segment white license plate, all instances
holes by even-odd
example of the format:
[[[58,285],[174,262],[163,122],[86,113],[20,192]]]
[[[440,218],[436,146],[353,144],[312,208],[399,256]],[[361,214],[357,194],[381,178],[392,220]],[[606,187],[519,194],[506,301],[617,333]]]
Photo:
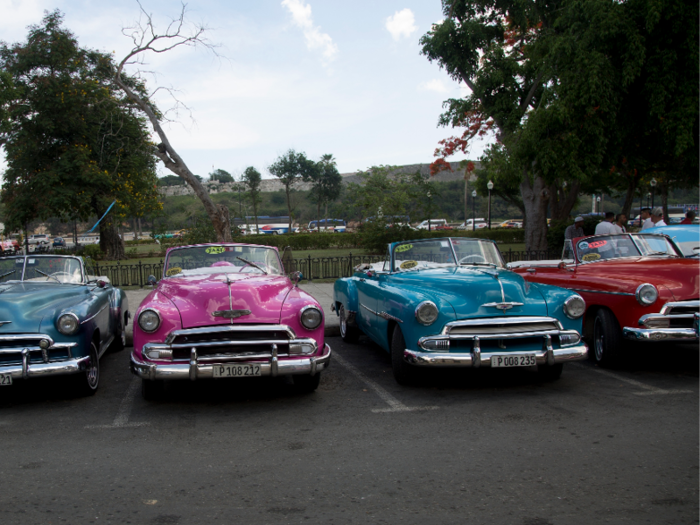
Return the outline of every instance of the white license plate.
[[[216,378],[250,377],[262,376],[260,365],[245,365],[227,364],[225,365],[213,365],[213,377]]]
[[[0,386],[9,386],[13,384],[12,377],[11,375],[7,374],[0,374]]]
[[[526,355],[495,355],[491,357],[491,367],[527,367],[536,365],[536,358],[534,354],[530,354]]]

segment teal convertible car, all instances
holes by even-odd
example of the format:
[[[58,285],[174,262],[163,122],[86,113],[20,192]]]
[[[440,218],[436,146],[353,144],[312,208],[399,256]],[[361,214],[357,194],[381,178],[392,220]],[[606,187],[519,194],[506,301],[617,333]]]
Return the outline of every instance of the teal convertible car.
[[[336,280],[332,308],[339,314],[341,335],[346,342],[355,342],[362,332],[390,353],[395,379],[402,384],[412,383],[421,367],[536,367],[544,379],[553,380],[561,376],[563,363],[586,358],[588,350],[580,335],[586,303],[577,293],[562,288],[526,282],[522,277],[506,269],[498,248],[493,241],[465,238],[442,238],[391,243],[383,262],[357,266],[353,277]]]
[[[51,255],[0,257],[0,385],[11,385],[14,380],[68,374],[72,374],[75,384],[83,395],[92,395],[98,389],[100,376],[99,359],[109,346],[121,350],[125,344],[125,328],[129,319],[128,303],[125,293],[109,284],[107,279],[92,275],[91,266],[80,257]]]

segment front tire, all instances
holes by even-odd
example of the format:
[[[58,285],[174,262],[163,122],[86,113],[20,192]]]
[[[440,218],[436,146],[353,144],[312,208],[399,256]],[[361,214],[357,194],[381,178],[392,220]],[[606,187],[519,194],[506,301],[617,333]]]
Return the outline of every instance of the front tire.
[[[339,308],[340,334],[344,342],[351,343],[355,343],[358,341],[360,334],[360,329],[354,326],[349,326],[347,320],[347,311],[342,303]]]
[[[404,360],[404,352],[406,348],[405,341],[400,328],[397,324],[394,328],[391,344],[391,356],[392,368],[395,379],[399,384],[407,386],[415,383],[417,374],[417,370],[411,365]]]
[[[312,376],[310,375],[296,375],[292,376],[293,383],[296,390],[300,393],[304,393],[306,394],[314,392],[318,388],[320,381],[321,373],[317,373]]]
[[[594,362],[602,367],[610,366],[616,362],[618,352],[623,343],[621,330],[616,318],[609,310],[602,308],[597,311],[593,324],[593,350],[590,354]]]
[[[100,371],[98,352],[95,342],[93,340],[90,344],[90,352],[89,350],[90,363],[85,371],[79,374],[76,380],[76,386],[79,395],[84,396],[91,396],[95,394],[99,387]]]

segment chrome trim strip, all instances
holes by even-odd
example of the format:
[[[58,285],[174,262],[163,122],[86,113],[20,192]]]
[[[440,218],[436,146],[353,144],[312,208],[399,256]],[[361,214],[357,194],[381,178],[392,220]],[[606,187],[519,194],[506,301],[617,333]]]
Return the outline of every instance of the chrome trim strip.
[[[493,307],[499,310],[504,311],[512,308],[518,306],[523,306],[523,303],[515,302],[508,302],[504,301],[500,303],[495,302],[489,303],[485,303],[480,306],[485,307]],[[500,284],[500,279],[499,282]]]
[[[404,353],[404,359],[407,363],[418,366],[435,367],[477,367],[472,353],[448,353],[422,352],[406,349]],[[586,359],[588,352],[588,347],[584,342],[577,346],[552,350],[553,364],[557,364]],[[519,351],[515,352],[496,352],[480,353],[479,366],[491,367],[491,357],[506,355],[510,356],[533,355],[533,351]],[[537,365],[549,364],[549,351],[534,351]]]
[[[192,342],[177,344],[165,345],[165,348],[172,349],[179,349],[196,347],[197,348],[226,347],[231,346],[252,346],[261,345],[284,344],[288,344],[291,342],[287,339],[281,340],[274,340],[270,339],[268,340],[228,340],[212,341]]]
[[[542,316],[538,317],[518,316],[520,317],[501,317],[481,318],[447,322],[441,331],[441,335],[448,335],[453,328],[496,325],[508,325],[529,324],[546,323],[555,324],[559,330],[563,330],[563,327],[558,319],[551,317],[546,317]]]
[[[679,301],[669,302],[665,304],[662,308],[660,312],[661,315],[669,315],[669,311],[675,308],[698,308],[700,311],[700,300],[688,300],[686,301]]]
[[[290,340],[297,338],[295,333],[288,325],[279,325],[253,324],[249,325],[238,324],[236,325],[222,325],[213,327],[193,328],[182,329],[173,331],[166,337],[165,344],[171,344],[178,336],[197,335],[202,335],[224,333],[272,331],[281,331],[286,332]]]
[[[365,309],[371,313],[377,316],[379,316],[379,313],[371,309],[363,304],[360,303],[360,307],[364,308]]]
[[[639,325],[644,327],[655,328],[647,325],[648,322],[659,321],[670,321],[674,320],[689,319],[693,320],[695,313],[690,313],[688,314],[667,315],[659,314],[646,314],[641,317],[638,322]]]
[[[246,309],[244,310],[236,310],[230,309],[228,310],[219,310],[212,313],[213,317],[218,317],[227,318],[232,320],[243,316],[251,314],[251,311]]]
[[[625,338],[637,341],[698,341],[698,336],[694,328],[643,328],[623,327],[622,331]]]
[[[90,317],[87,318],[81,322],[80,323],[81,325],[93,319],[103,311],[107,308],[108,304],[105,304],[100,310]]]
[[[619,292],[613,292],[593,290],[582,289],[568,288],[566,288],[579,293],[595,293],[613,295],[631,296],[635,296],[635,294],[633,293]],[[589,263],[584,263],[587,264]]]
[[[161,379],[190,379],[191,364],[187,363],[177,364],[153,364],[143,361],[132,353],[130,361],[130,370],[136,375],[144,379],[154,380]],[[325,344],[322,355],[294,358],[286,358],[277,361],[276,375],[309,375],[320,372],[327,368],[330,364],[332,353],[330,346]],[[213,378],[213,364],[195,364],[196,379]],[[272,363],[250,362],[261,367],[261,376],[273,376]]]

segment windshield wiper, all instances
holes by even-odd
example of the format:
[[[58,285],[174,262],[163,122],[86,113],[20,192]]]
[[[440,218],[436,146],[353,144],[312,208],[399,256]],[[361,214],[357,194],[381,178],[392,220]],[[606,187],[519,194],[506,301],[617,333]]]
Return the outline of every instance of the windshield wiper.
[[[672,254],[667,253],[669,252],[656,251],[654,252],[650,252],[645,255],[665,255],[672,256]]]
[[[51,278],[55,280],[60,284],[63,284],[59,279],[52,275],[47,274],[37,269],[35,269],[36,272],[47,277],[47,278]]]
[[[0,279],[1,279],[16,272],[18,270],[13,270],[1,275],[0,274]]]
[[[460,263],[460,266],[464,265],[481,266],[485,266],[492,267],[496,268],[498,266],[494,263],[484,262],[467,262],[465,263]]]
[[[258,269],[264,273],[266,276],[268,272],[267,272],[262,268],[255,263],[254,263],[243,258],[239,256],[236,258]]]

